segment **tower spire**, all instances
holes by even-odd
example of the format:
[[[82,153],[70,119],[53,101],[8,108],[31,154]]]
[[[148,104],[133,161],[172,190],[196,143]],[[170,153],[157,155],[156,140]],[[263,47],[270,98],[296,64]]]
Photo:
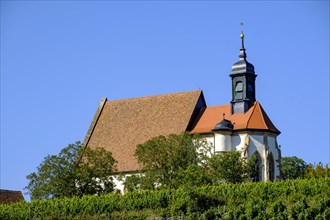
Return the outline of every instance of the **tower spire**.
[[[242,40],[242,49],[246,49],[244,47],[244,40],[245,34],[244,36],[243,28],[244,24],[242,20],[240,24],[241,26],[241,33],[240,37]]]
[[[244,47],[244,38],[245,36],[243,31],[241,31],[241,33],[240,37],[242,40],[242,49],[246,49]]]
[[[244,40],[245,36],[243,30],[244,23],[241,21],[240,26],[241,24],[241,32],[240,36],[242,43],[241,49],[240,50],[240,54],[239,56],[240,60],[245,60],[246,62],[246,56],[247,58],[244,46]]]
[[[242,41],[242,49],[241,47],[239,56],[240,60],[245,60],[246,62],[246,58],[247,56],[245,51],[246,49],[244,47],[244,38],[245,36],[242,30],[240,37]]]
[[[254,66],[246,60],[246,50],[244,46],[244,40],[245,36],[243,30],[243,22],[241,22],[241,32],[240,36],[241,40],[241,48],[239,54],[239,61],[233,64],[232,68],[232,72],[230,75],[232,79],[232,114],[239,113],[245,113],[252,105],[255,100],[255,80],[256,76],[254,70]]]

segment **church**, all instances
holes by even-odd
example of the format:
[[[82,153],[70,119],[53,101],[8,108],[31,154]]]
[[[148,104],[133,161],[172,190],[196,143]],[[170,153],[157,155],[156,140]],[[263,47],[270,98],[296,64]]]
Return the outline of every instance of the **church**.
[[[214,153],[223,153],[227,151],[240,151],[244,157],[249,160],[252,156],[256,156],[256,165],[259,175],[255,177],[255,181],[274,181],[280,179],[281,152],[276,138],[280,133],[257,100],[255,92],[256,84],[256,76],[253,65],[247,61],[244,45],[244,35],[242,32],[241,37],[242,45],[240,50],[238,62],[233,64],[230,76],[232,83],[232,98],[230,103],[216,106],[207,106],[202,90],[116,100],[109,100],[102,98],[93,119],[83,143],[85,147],[102,147],[112,152],[113,156],[117,161],[117,174],[129,175],[139,172],[140,166],[134,155],[137,145],[141,144],[154,137],[187,131],[193,134],[199,134],[212,144]],[[123,190],[123,183],[115,179],[115,183],[118,189]]]

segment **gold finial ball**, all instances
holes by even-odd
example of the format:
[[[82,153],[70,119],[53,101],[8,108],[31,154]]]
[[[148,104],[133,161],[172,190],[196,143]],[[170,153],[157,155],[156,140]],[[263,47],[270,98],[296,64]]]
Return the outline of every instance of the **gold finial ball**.
[[[242,32],[240,36],[241,39],[244,39],[244,33]]]

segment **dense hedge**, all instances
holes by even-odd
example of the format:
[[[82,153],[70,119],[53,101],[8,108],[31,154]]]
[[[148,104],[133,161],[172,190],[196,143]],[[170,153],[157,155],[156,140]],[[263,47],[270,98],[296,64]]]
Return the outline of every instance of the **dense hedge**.
[[[330,219],[330,178],[323,178],[322,179],[270,182],[266,183],[226,184],[221,186],[207,187],[192,189],[187,188],[176,190],[146,191],[129,193],[124,195],[112,194],[100,196],[86,196],[79,198],[70,198],[46,200],[38,200],[29,203],[25,202],[8,205],[0,205],[0,219],[145,219],[149,217],[160,216],[177,216],[184,215],[186,219],[293,219]]]

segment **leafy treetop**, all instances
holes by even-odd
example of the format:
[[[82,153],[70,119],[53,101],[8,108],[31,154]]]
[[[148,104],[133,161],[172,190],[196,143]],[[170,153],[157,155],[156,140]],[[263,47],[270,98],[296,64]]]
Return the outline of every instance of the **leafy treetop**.
[[[112,192],[114,188],[113,180],[110,175],[116,170],[116,162],[112,156],[111,152],[107,151],[103,148],[89,149],[91,148],[84,148],[79,141],[74,144],[70,144],[66,147],[57,155],[47,155],[37,168],[37,172],[30,173],[27,177],[29,183],[25,188],[31,196],[31,200],[38,199],[43,199],[69,197],[86,195],[101,194]]]

